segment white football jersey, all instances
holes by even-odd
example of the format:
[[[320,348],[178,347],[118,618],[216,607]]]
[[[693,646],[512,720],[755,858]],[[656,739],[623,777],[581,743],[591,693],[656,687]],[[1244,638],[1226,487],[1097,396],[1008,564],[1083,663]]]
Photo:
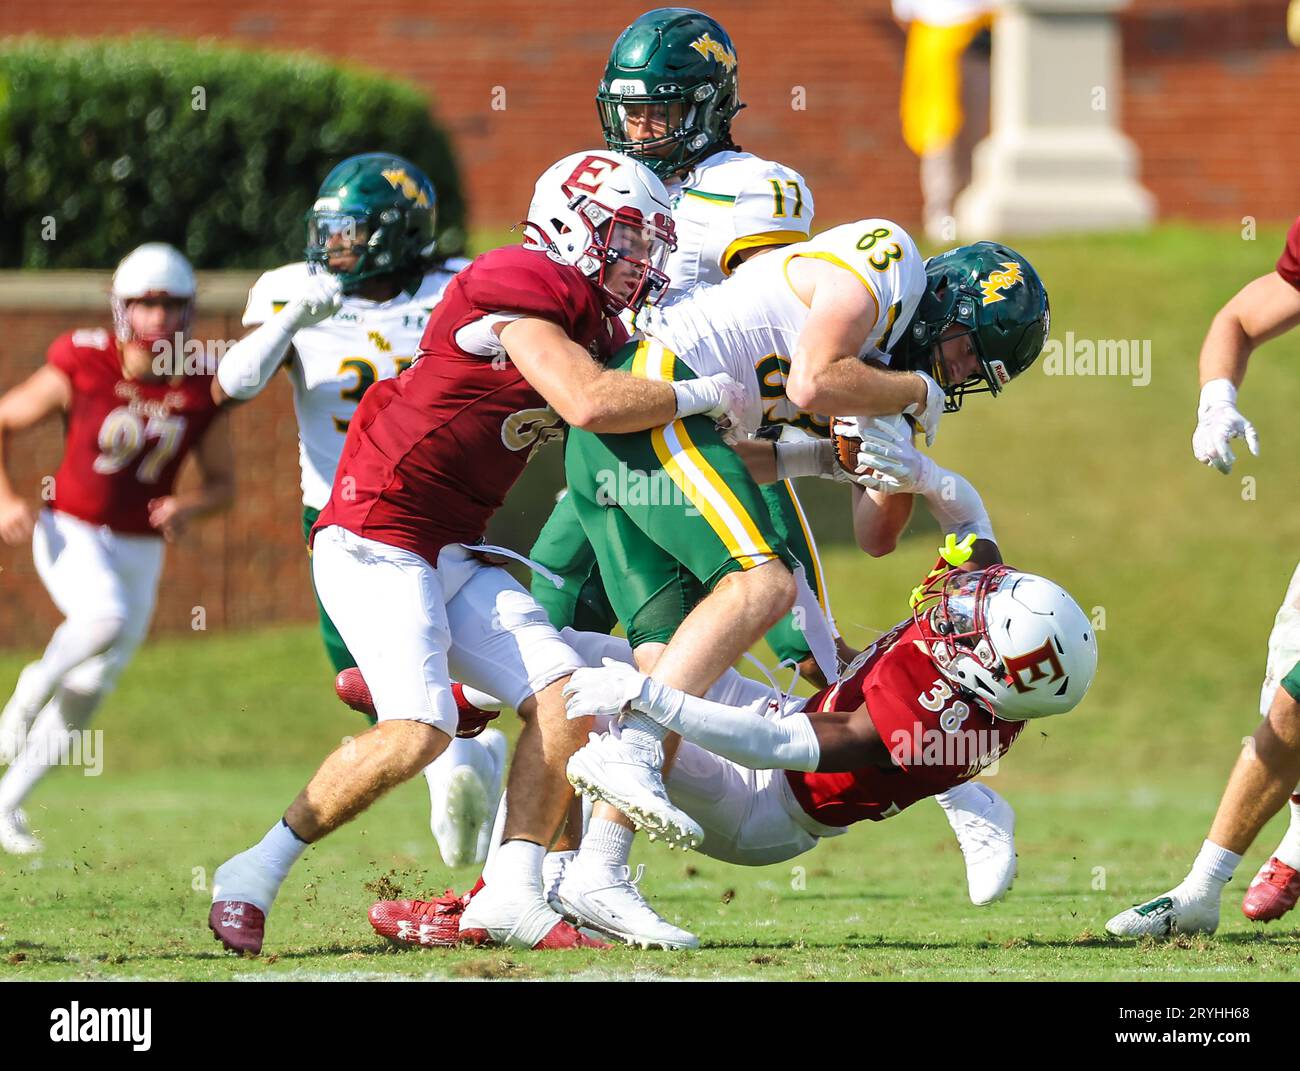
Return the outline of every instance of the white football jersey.
[[[747,388],[746,425],[751,431],[763,425],[790,424],[822,437],[830,436],[830,414],[812,414],[796,409],[785,396],[790,360],[809,312],[788,281],[787,265],[799,257],[823,259],[848,269],[861,281],[876,302],[876,321],[859,355],[889,363],[888,350],[898,343],[926,288],[924,261],[910,235],[892,221],[875,218],[835,227],[812,239],[747,261],[720,285],[700,287],[672,305],[646,308],[637,319],[642,332],[682,359],[698,376],[724,371]]]
[[[378,303],[354,296],[344,296],[340,309],[330,318],[295,332],[287,372],[291,382],[300,443],[301,484],[304,505],[319,510],[327,504],[350,420],[364,392],[376,381],[396,376],[414,361],[429,316],[455,272],[468,262],[455,259],[442,268],[426,274],[414,294],[403,292],[389,302]],[[301,261],[264,273],[252,287],[242,321],[248,327],[263,323],[299,294],[308,277],[309,266]]]
[[[812,195],[799,172],[748,153],[721,151],[700,162],[682,179],[665,182],[671,196],[678,247],[669,259],[665,270],[671,281],[659,304],[668,305],[699,284],[717,284],[732,273],[731,260],[737,253],[757,245],[790,244],[807,239],[815,210]]]

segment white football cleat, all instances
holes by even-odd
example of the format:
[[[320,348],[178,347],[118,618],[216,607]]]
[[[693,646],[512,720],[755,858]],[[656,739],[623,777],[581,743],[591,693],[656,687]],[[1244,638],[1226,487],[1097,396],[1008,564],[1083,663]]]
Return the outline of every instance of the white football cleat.
[[[582,927],[640,948],[685,949],[697,948],[700,942],[695,935],[668,922],[653,909],[641,894],[638,885],[644,871],[644,865],[639,865],[633,878],[627,866],[601,873],[595,868],[578,864],[566,866],[557,894],[559,909],[569,919]]]
[[[1107,922],[1106,931],[1117,936],[1147,936],[1166,937],[1175,934],[1213,934],[1218,927],[1220,910],[1219,893],[1185,888],[1185,883],[1162,895],[1118,914]]]
[[[576,948],[609,948],[604,942],[595,941],[579,932],[545,902],[540,891],[522,890],[506,884],[485,886],[471,897],[460,919],[459,933],[462,940],[477,944],[490,943],[517,948],[542,950]]]
[[[24,810],[16,809],[0,812],[0,848],[12,855],[29,855],[38,853],[43,850],[44,844],[31,832]]]
[[[584,795],[610,804],[627,816],[640,829],[644,829],[652,840],[660,839],[670,847],[695,848],[704,841],[703,829],[697,822],[671,802],[663,785],[661,770],[663,759],[662,748],[656,743],[653,748],[638,747],[608,733],[601,736],[592,733],[589,743],[577,751],[569,760],[566,772],[570,784]]]
[[[1012,886],[1017,873],[1017,859],[1014,840],[1015,812],[1007,801],[983,783],[968,782],[955,805],[943,809],[959,843],[965,861],[970,901],[977,906],[987,905],[1003,898]]]
[[[505,735],[498,729],[484,729],[479,736],[466,740],[453,740],[451,746],[429,765],[425,773],[429,784],[429,828],[445,863],[452,868],[480,864],[486,859],[501,789],[507,747]]]

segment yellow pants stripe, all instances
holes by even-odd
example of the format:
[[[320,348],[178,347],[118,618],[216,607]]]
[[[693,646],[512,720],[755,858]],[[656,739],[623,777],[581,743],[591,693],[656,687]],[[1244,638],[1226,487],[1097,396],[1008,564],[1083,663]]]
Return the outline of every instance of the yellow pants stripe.
[[[691,503],[702,515],[731,555],[739,561],[744,569],[750,569],[777,556],[734,494],[689,437],[683,421],[679,420],[669,425],[651,430],[651,441],[657,457],[666,472]],[[676,357],[659,342],[648,340],[639,344],[633,362],[633,375],[671,382]]]

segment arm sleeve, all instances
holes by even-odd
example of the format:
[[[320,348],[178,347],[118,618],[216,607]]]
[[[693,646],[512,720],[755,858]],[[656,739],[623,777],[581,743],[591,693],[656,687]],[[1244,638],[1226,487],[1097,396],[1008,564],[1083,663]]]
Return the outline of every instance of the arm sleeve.
[[[659,684],[653,711],[646,709],[650,704],[638,700],[633,706],[649,714],[671,731],[707,750],[752,769],[788,769],[809,772],[816,770],[820,757],[819,743],[809,717],[802,710],[783,717],[767,718],[753,706],[744,708],[726,705],[695,697]],[[668,713],[663,700],[670,697],[677,710]]]
[[[960,539],[972,533],[978,538],[996,542],[990,519],[978,492],[970,482],[961,474],[934,464],[931,475],[927,478],[921,493],[944,534],[954,534]]]
[[[1300,289],[1300,218],[1296,219],[1288,232],[1283,252],[1277,263],[1276,268],[1278,274],[1295,288]]]

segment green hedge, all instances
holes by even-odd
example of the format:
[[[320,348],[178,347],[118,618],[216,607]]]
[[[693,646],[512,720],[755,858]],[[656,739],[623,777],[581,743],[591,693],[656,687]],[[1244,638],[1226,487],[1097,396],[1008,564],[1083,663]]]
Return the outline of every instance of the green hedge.
[[[360,151],[389,151],[408,157],[428,173],[439,193],[440,249],[447,256],[463,251],[465,206],[449,139],[431,118],[427,99],[411,85],[302,54],[275,54],[153,37],[120,40],[66,41],[11,37],[0,45],[0,267],[108,268],[142,240],[163,240],[178,246],[200,268],[260,268],[301,258],[305,239],[304,216],[321,181],[336,161]],[[53,217],[54,241],[41,237]]]

